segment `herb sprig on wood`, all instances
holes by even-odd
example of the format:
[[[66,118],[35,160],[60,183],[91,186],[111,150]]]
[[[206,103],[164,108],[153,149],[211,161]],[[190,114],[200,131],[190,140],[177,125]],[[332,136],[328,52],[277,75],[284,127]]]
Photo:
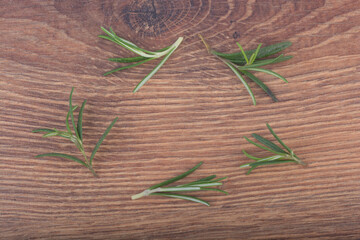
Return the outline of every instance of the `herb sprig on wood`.
[[[212,175],[189,183],[175,186],[171,187],[163,187],[184,178],[198,169],[204,162],[201,162],[191,169],[171,179],[155,185],[138,194],[132,196],[131,198],[134,200],[143,197],[151,195],[155,195],[186,200],[195,202],[203,204],[210,207],[209,203],[201,199],[191,196],[187,195],[177,194],[177,192],[200,191],[216,191],[228,194],[228,193],[220,189],[214,187],[223,185],[222,180],[226,179],[226,177],[216,179],[216,175]]]
[[[100,28],[108,35],[99,35],[100,38],[104,38],[117,44],[138,55],[137,57],[119,58],[109,58],[108,60],[113,62],[124,63],[134,63],[132,64],[117,68],[105,73],[104,76],[105,76],[118,71],[135,67],[152,60],[163,57],[159,64],[143,79],[142,79],[134,89],[133,92],[137,91],[155,74],[168,59],[175,50],[176,50],[183,40],[183,37],[179,37],[176,42],[169,46],[159,50],[155,51],[149,51],[141,48],[137,46],[133,43],[116,35],[110,26],[110,31],[102,27]]]
[[[261,72],[266,73],[279,78],[285,82],[288,82],[284,77],[277,73],[260,67],[289,60],[293,56],[285,56],[282,54],[276,57],[267,59],[262,59],[273,55],[283,50],[292,45],[292,42],[283,42],[261,48],[261,44],[259,44],[257,48],[252,50],[244,51],[241,45],[238,42],[237,44],[240,50],[239,52],[229,53],[230,54],[218,52],[212,49],[205,41],[203,37],[200,34],[199,36],[209,52],[215,56],[223,62],[230,68],[243,84],[250,95],[252,99],[253,104],[256,105],[256,100],[254,95],[251,89],[248,84],[245,80],[245,76],[246,77],[253,81],[261,88],[271,97],[274,102],[277,102],[278,100],[274,94],[267,85],[254,75],[250,72]]]
[[[89,160],[86,154],[83,144],[83,130],[82,125],[83,113],[85,106],[87,100],[84,100],[79,111],[77,125],[75,125],[74,112],[78,107],[77,105],[72,105],[72,95],[75,88],[72,88],[69,99],[69,110],[65,119],[66,131],[62,131],[55,129],[36,129],[31,132],[35,133],[40,132],[46,133],[42,137],[47,138],[57,136],[65,138],[69,140],[74,143],[83,156],[85,160],[81,160],[74,156],[66,154],[60,153],[49,153],[41,154],[36,156],[37,158],[44,157],[58,157],[68,159],[76,162],[81,164],[86,167],[92,172],[94,176],[97,176],[94,170],[92,165],[95,155],[103,141],[115,123],[119,119],[116,117],[105,131],[95,146]],[[69,116],[71,121],[71,127],[69,121]],[[73,130],[74,131],[70,130],[72,125]]]
[[[259,144],[245,137],[244,138],[250,143],[261,149],[265,150],[274,154],[270,156],[262,158],[255,157],[251,155],[244,150],[243,149],[243,153],[249,158],[256,161],[239,166],[242,168],[245,167],[250,167],[250,169],[246,174],[250,174],[252,170],[259,166],[272,164],[276,164],[292,162],[305,166],[306,164],[296,156],[296,154],[286,145],[283,142],[275,133],[269,124],[266,124],[270,132],[278,142],[284,149],[280,147],[275,143],[257,134],[253,133],[252,136],[262,144]]]

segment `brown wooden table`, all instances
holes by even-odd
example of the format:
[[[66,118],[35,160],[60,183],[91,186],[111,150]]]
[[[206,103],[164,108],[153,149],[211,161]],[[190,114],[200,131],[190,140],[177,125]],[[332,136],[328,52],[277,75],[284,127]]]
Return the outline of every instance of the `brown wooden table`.
[[[2,0],[0,4],[0,130],[0,239],[305,239],[360,239],[360,73],[360,2],[356,0],[273,0],[233,0],[209,1],[205,0],[101,1],[10,1]],[[255,48],[259,42],[268,45],[290,39],[294,45],[284,52],[293,55],[294,59],[269,67],[287,78],[288,84],[269,75],[257,74],[281,100],[276,104],[259,88],[250,83],[258,102],[254,107],[246,90],[229,69],[208,53],[198,38],[200,32],[214,49],[226,52],[234,51],[237,40],[247,49]],[[42,127],[63,129],[71,87],[75,87],[74,104],[80,104],[85,97],[88,101],[84,114],[84,140],[89,152],[113,118],[118,116],[119,120],[100,148],[93,165],[100,178],[94,178],[88,170],[74,162],[52,158],[35,159],[36,154],[56,151],[77,154],[72,144],[62,139],[45,140],[40,134],[31,133],[32,129]],[[130,91],[156,64],[151,63],[105,77],[101,74],[119,65],[107,61],[107,57],[130,56],[130,52],[96,36],[101,34],[100,26],[111,27],[120,35],[147,49],[154,50],[172,44],[180,35],[185,37],[184,42],[154,77],[136,95]],[[210,202],[211,207],[175,199],[167,199],[155,196],[132,201],[129,197],[158,182],[176,176],[201,161],[205,164],[187,179],[192,180],[212,174],[228,177],[222,189],[230,192],[228,196],[213,192],[195,194]],[[264,155],[242,138],[254,132],[270,137],[265,124],[270,123],[276,132],[309,166],[305,168],[294,164],[260,167],[247,177],[239,166],[249,161],[240,150],[245,149],[257,155]]]

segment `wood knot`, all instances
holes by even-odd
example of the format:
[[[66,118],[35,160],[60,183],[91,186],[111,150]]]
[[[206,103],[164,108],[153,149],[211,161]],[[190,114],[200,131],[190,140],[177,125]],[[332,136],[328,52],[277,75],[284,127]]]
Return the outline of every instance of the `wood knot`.
[[[131,3],[127,5],[123,8],[123,14],[124,22],[133,30],[137,33],[143,36],[151,37],[155,37],[161,35],[166,32],[173,32],[173,28],[177,28],[177,25],[183,21],[184,12],[188,12],[191,6],[191,2],[181,1],[157,0],[136,0]]]

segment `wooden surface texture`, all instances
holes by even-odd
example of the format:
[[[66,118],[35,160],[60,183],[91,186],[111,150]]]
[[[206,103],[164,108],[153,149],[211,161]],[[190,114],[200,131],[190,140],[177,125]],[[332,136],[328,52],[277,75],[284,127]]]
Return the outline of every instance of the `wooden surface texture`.
[[[218,0],[198,0],[72,1],[0,0],[0,239],[306,239],[360,239],[360,0]],[[287,40],[294,44],[284,52],[295,56],[292,60],[268,67],[288,78],[288,84],[269,75],[257,74],[273,91],[280,101],[275,103],[259,88],[250,83],[258,102],[254,107],[246,90],[229,69],[208,53],[198,37],[200,32],[214,49],[225,52],[235,50],[237,40],[248,50],[260,43],[268,45]],[[47,140],[30,131],[36,128],[63,128],[71,87],[75,87],[73,102],[79,105],[84,98],[88,100],[84,113],[84,142],[88,153],[114,117],[118,116],[119,120],[101,146],[94,160],[94,167],[100,177],[95,179],[87,169],[74,162],[52,158],[35,159],[36,154],[58,151],[78,155],[73,145],[62,139]],[[119,65],[107,61],[108,57],[131,56],[129,52],[97,36],[101,33],[100,26],[111,27],[121,36],[146,49],[155,50],[171,44],[182,35],[185,40],[157,74],[134,95],[131,90],[156,64],[150,63],[105,77],[101,74]],[[194,194],[210,202],[211,207],[175,199],[167,199],[155,196],[132,201],[129,197],[154,184],[179,174],[201,161],[206,163],[187,179],[193,180],[212,174],[229,177],[221,188],[229,192],[228,196],[213,192]],[[254,132],[270,138],[265,126],[267,122],[309,167],[304,168],[294,164],[260,167],[247,177],[239,166],[249,161],[240,151],[244,149],[255,155],[265,155],[242,138]]]

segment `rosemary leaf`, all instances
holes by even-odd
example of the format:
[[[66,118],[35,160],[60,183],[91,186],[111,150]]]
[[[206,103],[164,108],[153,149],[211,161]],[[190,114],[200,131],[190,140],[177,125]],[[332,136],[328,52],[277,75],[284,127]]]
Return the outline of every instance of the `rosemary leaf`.
[[[256,50],[251,56],[248,64],[251,64],[249,65],[253,64],[253,63],[257,57],[258,54],[262,44],[259,44]]]
[[[266,85],[255,76],[251,73],[245,70],[240,71],[249,78],[259,86],[271,97],[274,102],[278,102],[278,99],[276,97],[268,87],[267,85]]]
[[[263,60],[259,60],[255,62],[257,63],[253,63],[252,62],[251,67],[258,67],[267,65],[271,64],[276,63],[287,60],[292,58],[292,56],[286,56],[286,57],[281,54],[281,55],[277,56],[279,57]],[[248,66],[246,65],[242,66],[239,66],[238,69],[241,70],[246,70]]]
[[[220,192],[225,194],[228,195],[228,192],[225,191],[217,188],[208,188],[202,187],[201,190],[214,191]]]
[[[179,185],[179,187],[183,187],[190,186],[190,185],[204,182],[207,182],[215,178],[216,176],[217,175],[213,175],[206,177],[190,183],[182,185]]]
[[[65,125],[66,124],[67,131],[71,134],[72,132],[70,128],[69,122],[70,112],[69,110],[66,117]],[[73,107],[73,111],[77,109],[78,106],[76,105],[74,106]]]
[[[58,153],[45,153],[47,154],[42,154],[35,156],[36,158],[47,157],[56,157],[68,159],[74,161],[83,165],[87,167],[87,164],[83,161],[78,158],[77,157],[66,154]]]
[[[269,148],[263,146],[255,142],[254,142],[246,137],[244,137],[248,142],[262,149],[269,151],[273,153],[277,154],[279,153]]]
[[[217,182],[227,179],[227,177],[223,177],[221,178],[215,179],[208,182]]]
[[[283,150],[278,146],[265,138],[264,138],[261,136],[257,134],[253,133],[252,136],[261,143],[275,151],[276,152],[285,153],[287,153]]]
[[[246,68],[246,70],[255,71],[266,73],[267,73],[274,76],[279,78],[285,82],[288,83],[288,81],[283,77],[281,75],[270,70],[265,69],[261,68],[251,67],[250,66]]]
[[[292,151],[288,146],[284,144],[282,140],[277,136],[271,127],[267,122],[266,125],[270,132],[279,143],[290,153]]]
[[[253,156],[249,154],[244,150],[241,151],[247,156],[247,157],[256,161],[260,160],[262,158],[258,158]]]
[[[190,174],[198,169],[203,163],[204,162],[200,162],[200,163],[196,165],[196,166],[189,170],[175,177],[168,180],[152,186],[149,188],[150,190],[167,185],[177,181],[183,178],[184,178]]]
[[[253,169],[254,170],[256,167],[264,165],[277,164],[283,163],[296,162],[292,160],[276,160],[274,161],[268,162],[264,162],[260,164],[261,163],[255,164],[257,163],[251,164],[251,168],[247,171],[246,175],[249,175]]]
[[[240,43],[238,42],[236,43],[240,49],[243,56],[246,62],[246,64],[249,64],[249,60],[246,53],[244,51]],[[252,54],[251,56],[253,56]]]
[[[42,132],[48,132],[46,133],[54,132],[54,130],[52,129],[36,129],[32,130],[33,133]]]
[[[58,132],[54,131],[52,132],[50,132],[43,135],[44,138],[55,136],[59,135],[58,134]]]
[[[243,84],[250,95],[254,106],[255,104],[256,106],[256,100],[254,95],[251,89],[247,83],[241,75],[236,68],[229,63],[228,62],[224,62],[235,74],[240,80]]]
[[[79,134],[79,138],[82,142],[83,139],[82,134],[82,127],[83,113],[85,106],[87,100],[84,100],[80,109],[78,117],[77,128]]]
[[[110,58],[107,60],[114,62],[125,63],[129,63],[142,61],[146,59],[148,59],[148,58],[140,56],[136,57],[122,58]]]
[[[158,188],[157,187],[156,192],[170,192],[187,191],[199,191],[200,189],[201,188],[196,186],[192,186],[190,187],[172,187]]]
[[[251,167],[256,167],[264,165],[277,164],[289,162],[296,162],[293,160],[273,160],[269,161],[255,162],[250,164]]]
[[[116,117],[108,127],[105,131],[102,136],[98,141],[92,152],[89,163],[90,166],[92,166],[92,162],[95,155],[101,144],[107,135],[110,131],[111,129],[118,119],[118,117]]]
[[[217,186],[221,186],[222,184],[223,183],[216,182],[212,183],[213,182],[209,183],[203,183],[193,184],[190,186],[197,187],[208,187]]]
[[[74,131],[77,137],[78,139],[79,137],[79,135],[76,127],[75,124],[73,112],[72,100],[72,96],[74,89],[74,87],[73,87],[70,94],[69,101],[69,110],[72,124]]]
[[[105,76],[106,76],[115,72],[131,68],[137,66],[138,66],[149,61],[155,59],[153,58],[146,58],[146,60],[140,61],[134,64],[129,65],[114,69],[110,71],[103,74]]]
[[[150,195],[157,195],[164,196],[168,197],[181,199],[203,204],[207,206],[209,206],[211,205],[207,202],[198,198],[190,196],[177,194],[163,193],[153,193]]]

